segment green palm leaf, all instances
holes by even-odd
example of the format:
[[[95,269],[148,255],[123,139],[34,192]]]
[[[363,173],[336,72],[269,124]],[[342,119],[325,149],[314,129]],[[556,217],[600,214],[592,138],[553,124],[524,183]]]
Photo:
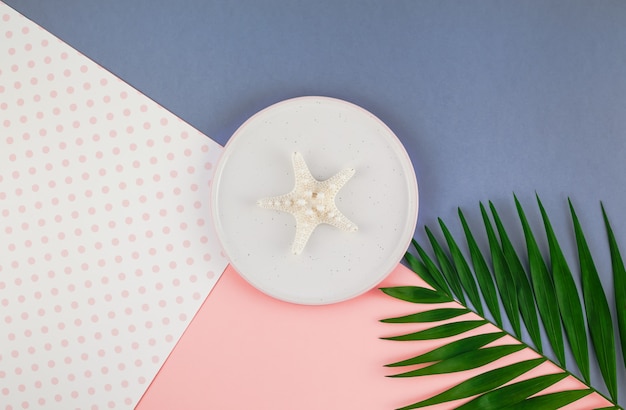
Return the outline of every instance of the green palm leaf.
[[[442,308],[418,313],[395,318],[385,319],[381,320],[381,322],[388,323],[417,323],[441,321],[454,318],[470,312],[470,310],[466,308]]]
[[[613,401],[617,401],[617,389],[615,347],[612,321],[607,300],[596,268],[579,221],[570,200],[569,204],[573,222],[580,263],[583,295],[590,334],[601,372]]]
[[[620,337],[623,361],[626,368],[626,271],[618,246],[603,205],[601,204],[603,216],[608,236],[610,251],[611,255],[613,275],[616,308],[617,314],[617,320]]]
[[[446,282],[442,274],[432,260],[419,244],[414,240],[412,242],[416,250],[420,256],[427,271],[425,271],[434,283],[435,284],[431,284],[425,277],[421,277],[430,284],[434,288],[441,291],[447,295],[451,296],[452,295],[451,291]],[[422,273],[418,270],[414,270],[420,277]]]
[[[390,376],[393,377],[412,377],[436,374],[444,374],[468,370],[483,366],[525,348],[521,343],[514,345],[502,345],[490,347],[469,351],[444,360],[442,360],[429,366],[403,373]]]
[[[452,299],[447,295],[440,292],[424,288],[412,286],[406,286],[404,287],[382,288],[381,290],[387,294],[398,299],[415,303],[443,303],[452,301]]]
[[[522,207],[516,196],[515,202],[522,225],[527,247],[530,269],[531,281],[538,308],[549,340],[557,358],[561,366],[565,366],[565,355],[562,331],[558,305],[554,304],[556,298],[556,294],[553,283],[534,236],[529,225]]]
[[[386,337],[383,339],[392,340],[428,340],[444,338],[454,336],[476,328],[489,322],[486,320],[469,320],[471,321],[456,322],[444,324],[428,329],[400,336]]]
[[[532,410],[549,408],[550,409],[556,409],[565,406],[578,400],[592,393],[594,390],[586,389],[582,389],[580,390],[575,390],[556,392],[530,398],[509,407],[508,410]]]
[[[544,375],[505,386],[486,393],[457,408],[457,410],[499,410],[509,408],[510,406],[517,405],[533,395],[562,380],[567,377],[567,373],[554,374]]]
[[[481,291],[489,310],[493,317],[497,326],[501,327],[503,326],[501,313],[500,313],[497,294],[493,279],[486,262],[474,237],[460,208],[458,208],[458,214],[461,221],[468,245],[472,262]]]
[[[519,314],[519,307],[517,293],[514,288],[510,286],[512,279],[505,259],[486,211],[482,203],[480,203],[480,208],[488,240],[493,265],[494,275],[503,306],[515,334],[519,338],[521,338],[521,326]]]
[[[476,350],[505,336],[506,332],[495,332],[491,333],[479,334],[455,341],[428,352],[409,359],[386,365],[388,367],[394,367],[407,366],[444,360],[454,357],[463,353]]]
[[[465,398],[484,393],[510,381],[545,362],[546,358],[538,358],[512,364],[507,366],[495,369],[473,377],[453,387],[442,393],[430,398],[399,409],[404,410],[414,409]]]
[[[415,272],[426,282],[435,289],[439,289],[435,280],[429,271],[425,264],[418,260],[415,256],[408,252],[405,252],[405,259],[409,267]]]
[[[544,224],[550,252],[551,267],[556,293],[556,297],[561,313],[562,320],[574,358],[581,373],[586,383],[590,385],[589,351],[582,307],[578,293],[572,274],[554,233],[551,223],[545,210],[538,196],[537,200]]]
[[[529,281],[522,264],[514,248],[495,208],[493,204],[489,202],[490,209],[494,219],[500,237],[503,253],[517,291],[519,303],[519,308],[529,334],[535,346],[539,352],[542,352],[542,344],[536,310],[535,303]]]
[[[441,228],[453,259],[454,265],[458,274],[460,281],[477,313],[483,316],[483,309],[477,286],[468,264],[463,256],[461,251],[456,242],[442,220],[438,219]]]
[[[489,246],[490,261],[483,254],[461,211],[459,215],[471,259],[471,267],[447,225],[438,220],[446,242],[443,246],[427,227],[426,233],[439,267],[418,244],[414,243],[420,259],[407,252],[408,265],[436,290],[412,286],[382,289],[385,293],[408,302],[434,304],[430,310],[381,321],[387,323],[435,323],[432,328],[385,339],[402,341],[441,340],[443,345],[419,355],[387,365],[392,368],[428,363],[426,367],[406,371],[389,377],[428,377],[434,374],[445,374],[479,368],[523,349],[532,349],[527,339],[518,344],[489,345],[507,335],[505,330],[468,336],[462,334],[489,323],[482,310],[481,295],[498,326],[502,329],[500,309],[504,310],[518,340],[527,334],[541,357],[503,366],[472,377],[436,395],[402,408],[411,409],[473,397],[458,409],[557,409],[592,393],[603,394],[591,385],[589,354],[585,328],[589,329],[598,365],[611,398],[607,398],[606,409],[618,409],[615,340],[610,309],[581,226],[573,206],[569,203],[579,257],[582,295],[585,302],[584,315],[577,286],[541,201],[536,197],[544,225],[550,258],[544,258],[521,203],[513,196],[525,241],[528,271],[524,267],[493,204],[488,202],[499,239],[482,203],[480,209]],[[607,232],[612,264],[618,327],[623,350],[626,351],[626,270],[603,206],[602,213]],[[587,387],[541,394],[543,390],[574,374],[565,364],[565,343],[561,326],[565,329],[571,352]],[[549,359],[541,350],[540,323],[544,329],[555,359],[561,364],[562,372],[531,377],[523,381],[506,384]],[[437,304],[452,301],[453,293],[461,307],[437,306]],[[461,316],[471,311],[479,315],[478,319],[466,320]],[[463,335],[461,339],[451,341],[446,338]],[[468,295],[471,305],[466,304],[464,295]],[[525,333],[521,328],[520,314],[523,320]],[[445,245],[451,257],[446,255]],[[452,322],[436,324],[444,320]]]
[[[465,299],[458,274],[450,262],[443,249],[443,248],[436,239],[428,227],[424,227],[426,232],[442,272],[452,291],[458,300],[463,304],[465,304]]]

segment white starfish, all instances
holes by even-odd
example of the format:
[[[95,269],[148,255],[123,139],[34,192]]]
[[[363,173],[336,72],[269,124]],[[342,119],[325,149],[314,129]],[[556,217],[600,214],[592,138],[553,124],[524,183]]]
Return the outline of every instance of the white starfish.
[[[293,255],[301,254],[314,229],[320,224],[324,223],[329,224],[344,231],[357,231],[358,227],[339,211],[335,203],[335,197],[338,192],[355,173],[355,169],[345,169],[324,181],[318,181],[311,174],[301,154],[295,151],[292,158],[295,178],[295,186],[291,192],[284,195],[261,199],[256,203],[263,208],[278,210],[291,213],[296,218],[296,233],[292,248]]]

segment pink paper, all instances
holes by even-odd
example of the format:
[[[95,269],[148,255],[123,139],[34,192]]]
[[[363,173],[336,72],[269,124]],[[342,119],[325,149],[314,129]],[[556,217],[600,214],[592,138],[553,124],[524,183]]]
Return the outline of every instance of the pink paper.
[[[210,179],[221,147],[67,45],[0,2],[0,401],[2,409],[41,408],[85,409],[130,408],[139,400],[226,265],[211,227],[209,201]]]
[[[396,335],[426,328],[430,324],[380,324],[379,319],[404,315],[431,308],[426,305],[417,305],[392,299],[376,289],[349,301],[327,306],[303,306],[284,303],[261,294],[240,278],[232,268],[228,268],[194,319],[138,406],[137,410],[196,409],[238,410],[243,409],[289,409],[308,410],[331,409],[393,409],[427,398],[487,369],[537,356],[534,352],[525,350],[474,371],[422,378],[391,379],[384,376],[399,372],[382,366],[387,363],[405,359],[439,346],[441,342],[397,342],[383,340],[379,337]],[[404,266],[399,266],[380,286],[421,285],[425,284]],[[585,410],[609,405],[600,396],[593,395],[564,408],[570,410]],[[470,399],[464,399],[427,408],[442,410],[454,408]],[[543,364],[531,374],[554,373],[558,371],[553,365]],[[560,389],[580,386],[575,380],[567,379],[555,386]],[[496,331],[491,325],[478,328],[475,333]],[[524,374],[519,380],[530,377]]]

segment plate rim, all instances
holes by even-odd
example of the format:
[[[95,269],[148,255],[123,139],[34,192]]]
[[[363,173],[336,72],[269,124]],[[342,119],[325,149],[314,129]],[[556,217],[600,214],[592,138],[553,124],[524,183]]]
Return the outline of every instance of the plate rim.
[[[219,194],[220,179],[226,165],[228,157],[239,135],[248,125],[267,112],[284,105],[297,103],[303,101],[326,101],[346,105],[369,116],[383,127],[391,138],[393,150],[403,157],[399,162],[406,175],[409,186],[409,219],[406,223],[412,227],[413,234],[402,240],[398,245],[404,244],[403,249],[408,249],[415,232],[419,211],[419,187],[414,167],[406,149],[395,133],[379,118],[371,112],[360,106],[349,101],[333,97],[316,95],[306,95],[285,99],[267,106],[246,119],[233,133],[225,145],[219,157],[211,180],[210,203],[211,221],[219,243],[228,262],[238,275],[254,288],[266,295],[285,302],[309,306],[320,306],[338,303],[355,298],[374,288],[389,276],[396,268],[403,258],[390,264],[384,273],[378,276],[374,283],[340,298],[326,298],[322,301],[304,301],[297,298],[292,298],[267,291],[254,282],[243,272],[239,268],[229,255],[219,220],[219,210],[217,204],[217,198]]]

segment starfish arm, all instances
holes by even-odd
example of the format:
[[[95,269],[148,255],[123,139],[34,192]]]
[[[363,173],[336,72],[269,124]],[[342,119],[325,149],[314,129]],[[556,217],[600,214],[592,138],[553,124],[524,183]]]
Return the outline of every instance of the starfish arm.
[[[323,183],[327,188],[330,194],[334,196],[346,183],[349,179],[350,180],[355,173],[355,169],[349,168],[341,171],[333,176],[327,180],[323,181]]]
[[[294,152],[292,158],[294,174],[295,181],[295,185],[296,189],[305,185],[308,185],[315,181],[301,153],[297,152]]]
[[[334,206],[334,209],[326,214],[320,222],[328,224],[344,231],[350,232],[354,232],[358,230],[358,226],[355,224],[343,214]]]
[[[292,252],[295,256],[301,253],[305,247],[312,233],[318,224],[319,223],[312,222],[307,218],[301,217],[296,215],[296,232],[294,241],[292,245]]]
[[[292,193],[282,195],[273,197],[263,198],[257,201],[257,205],[262,208],[269,209],[278,210],[286,212],[290,212],[292,206],[294,202]]]

